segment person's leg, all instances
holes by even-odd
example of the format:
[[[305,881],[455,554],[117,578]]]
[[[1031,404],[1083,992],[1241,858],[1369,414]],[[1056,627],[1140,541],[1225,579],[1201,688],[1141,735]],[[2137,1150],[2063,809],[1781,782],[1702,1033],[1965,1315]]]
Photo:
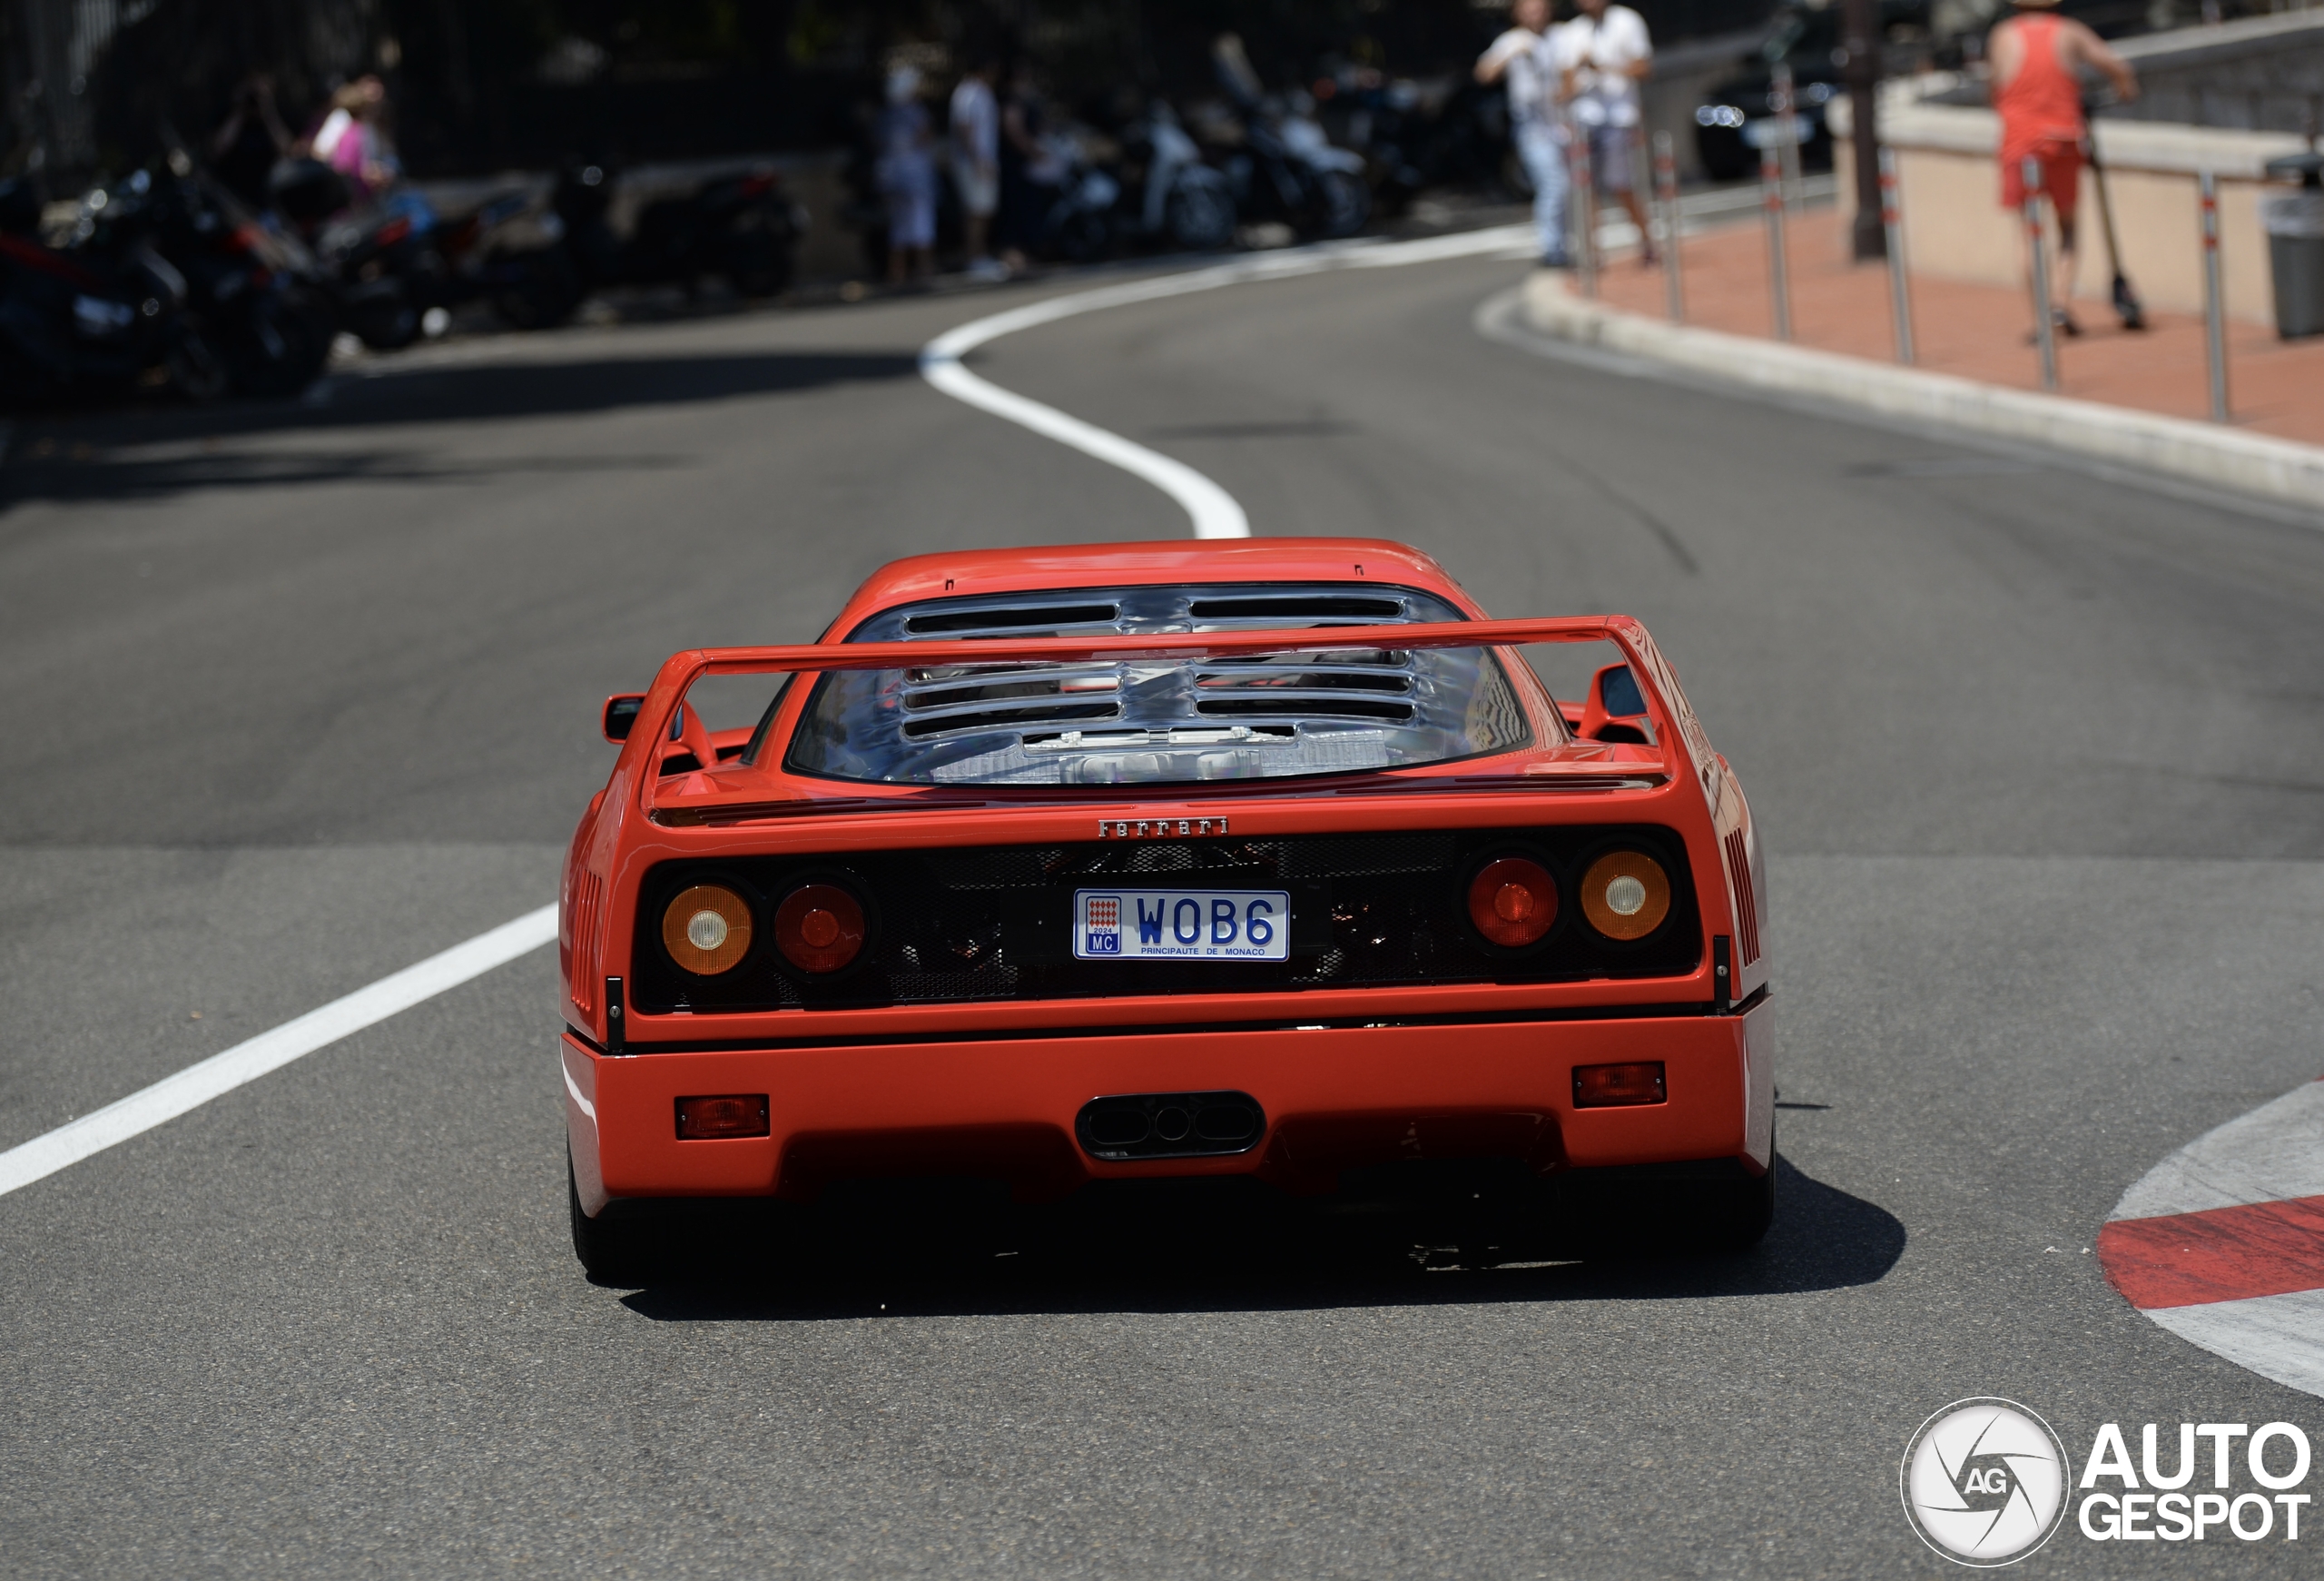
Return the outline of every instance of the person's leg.
[[[1657,260],[1652,232],[1633,177],[1635,129],[1628,126],[1607,125],[1592,129],[1592,164],[1601,191],[1619,199],[1640,234],[1640,259],[1650,265]]]
[[[1552,128],[1543,122],[1521,123],[1514,130],[1517,151],[1533,190],[1533,212],[1539,257],[1543,263],[1552,267],[1564,267],[1568,262],[1566,231],[1570,185],[1565,151],[1557,142]]]
[[[2078,203],[2081,159],[2078,145],[2069,143],[2056,144],[2054,155],[2045,162],[2044,175],[2059,232],[2059,262],[2053,296],[2060,314],[2059,325],[2069,334],[2079,334],[2079,326],[2067,310],[2078,281]]]

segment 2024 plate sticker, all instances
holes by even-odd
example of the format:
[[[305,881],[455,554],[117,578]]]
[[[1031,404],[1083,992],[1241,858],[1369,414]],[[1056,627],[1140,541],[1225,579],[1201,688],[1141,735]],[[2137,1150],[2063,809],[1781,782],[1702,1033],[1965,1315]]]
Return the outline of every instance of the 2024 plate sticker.
[[[1087,960],[1288,960],[1289,894],[1284,891],[1171,889],[1077,890],[1074,900],[1073,954]]]

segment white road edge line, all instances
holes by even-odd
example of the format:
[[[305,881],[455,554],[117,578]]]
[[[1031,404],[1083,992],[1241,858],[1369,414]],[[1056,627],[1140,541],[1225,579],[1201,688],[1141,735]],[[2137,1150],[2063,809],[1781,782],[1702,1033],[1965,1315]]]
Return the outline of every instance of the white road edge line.
[[[1004,335],[1105,309],[1174,297],[1248,282],[1285,278],[1344,268],[1381,267],[1513,252],[1521,256],[1530,245],[1529,227],[1512,225],[1404,242],[1360,242],[1325,244],[1259,255],[1220,265],[1057,296],[964,323],[931,341],[920,355],[921,374],[934,389],[1123,470],[1154,485],[1187,510],[1196,539],[1239,539],[1250,536],[1248,519],[1241,505],[1217,483],[1189,466],[1067,413],[993,384],[964,366],[967,353]]]
[[[132,1095],[0,1154],[0,1195],[5,1195],[189,1112],[232,1090],[484,973],[555,940],[558,909],[552,904],[531,912],[176,1072]]]
[[[1528,258],[1534,245],[1531,223],[1521,222],[1402,242],[1366,240],[1323,243],[1251,256],[1219,265],[1063,294],[966,322],[928,342],[919,357],[922,377],[939,391],[1137,476],[1160,489],[1187,511],[1197,539],[1238,539],[1251,534],[1241,505],[1217,483],[1186,464],[1058,410],[991,383],[963,365],[967,353],[1002,336],[1086,313],[1244,283],[1346,269],[1393,267],[1471,257]],[[1701,193],[1680,201],[1681,224],[1758,205],[1757,189]],[[1638,231],[1625,220],[1602,223],[1597,233],[1601,250],[1629,247],[1638,241]],[[1827,189],[1830,178],[1821,178],[1817,195]]]

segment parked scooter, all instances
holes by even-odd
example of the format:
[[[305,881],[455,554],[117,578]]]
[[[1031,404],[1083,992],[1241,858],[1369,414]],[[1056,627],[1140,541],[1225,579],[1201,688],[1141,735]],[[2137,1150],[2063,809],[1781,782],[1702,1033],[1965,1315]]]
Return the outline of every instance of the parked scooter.
[[[1236,35],[1222,35],[1213,49],[1218,80],[1239,110],[1244,146],[1223,162],[1239,212],[1247,219],[1279,218],[1303,235],[1338,238],[1357,234],[1370,220],[1371,194],[1362,155],[1334,145],[1314,115],[1314,101],[1302,91],[1281,96],[1264,94]]]
[[[277,167],[270,185],[276,209],[309,237],[325,264],[342,325],[374,351],[407,347],[464,302],[484,299],[503,320],[520,329],[547,328],[568,320],[584,297],[584,282],[564,246],[565,222],[540,191],[521,189],[496,195],[466,215],[446,222],[414,188],[398,189],[376,205],[350,209],[347,186],[338,173],[312,160],[288,160]]]
[[[157,254],[144,249],[126,270],[100,272],[97,262],[45,246],[37,237],[42,205],[32,184],[21,179],[0,183],[0,406],[25,408],[126,391],[140,385],[168,384],[192,399],[213,399],[226,391],[224,361],[191,329],[182,313],[186,282]]]
[[[162,386],[200,401],[233,392],[261,397],[295,393],[320,371],[332,334],[328,307],[300,252],[261,228],[224,193],[196,173],[181,151],[162,173],[139,171],[113,187],[94,189],[83,199],[65,248],[49,248],[37,240],[38,200],[25,183],[0,183],[0,386],[11,402],[26,405]]]
[[[793,272],[797,245],[806,231],[806,214],[785,194],[774,172],[763,170],[718,178],[642,203],[625,228],[614,223],[615,173],[601,163],[568,167],[558,179],[552,206],[562,225],[564,249],[585,289],[618,284],[683,283],[690,291],[704,276],[722,275],[744,297],[775,296],[788,287]]]
[[[99,253],[142,237],[182,273],[186,282],[187,311],[226,362],[231,390],[244,397],[275,398],[299,393],[321,371],[335,331],[333,311],[318,263],[299,241],[264,225],[217,181],[196,166],[182,149],[173,149],[162,170],[137,173],[117,189],[84,247]]]
[[[1042,139],[1053,162],[1065,173],[1057,195],[1043,221],[1037,242],[1039,250],[1075,263],[1090,263],[1104,258],[1111,251],[1120,228],[1115,212],[1123,193],[1120,182],[1094,161],[1078,137],[1058,132]]]
[[[1200,150],[1167,101],[1157,100],[1136,131],[1145,156],[1141,201],[1135,225],[1144,236],[1184,251],[1218,251],[1233,244],[1237,213],[1228,178],[1204,162]]]

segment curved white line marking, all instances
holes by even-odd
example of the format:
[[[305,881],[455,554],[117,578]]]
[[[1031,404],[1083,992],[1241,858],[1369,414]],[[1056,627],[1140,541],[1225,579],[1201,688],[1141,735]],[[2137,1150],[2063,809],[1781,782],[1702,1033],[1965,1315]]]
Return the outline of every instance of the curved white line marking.
[[[233,1089],[470,980],[556,939],[557,908],[553,904],[536,910],[164,1078],[145,1089],[0,1154],[0,1195],[6,1194],[172,1120]]]
[[[1240,503],[1216,482],[1187,465],[1062,411],[996,385],[967,369],[962,360],[970,351],[1003,335],[1111,307],[1159,300],[1247,282],[1276,279],[1345,268],[1389,267],[1454,258],[1522,252],[1531,246],[1529,228],[1519,224],[1412,242],[1334,243],[1261,255],[1222,265],[1053,297],[965,323],[931,341],[921,352],[920,371],[930,384],[948,395],[1135,475],[1161,489],[1187,511],[1196,539],[1246,538],[1251,529]]]

